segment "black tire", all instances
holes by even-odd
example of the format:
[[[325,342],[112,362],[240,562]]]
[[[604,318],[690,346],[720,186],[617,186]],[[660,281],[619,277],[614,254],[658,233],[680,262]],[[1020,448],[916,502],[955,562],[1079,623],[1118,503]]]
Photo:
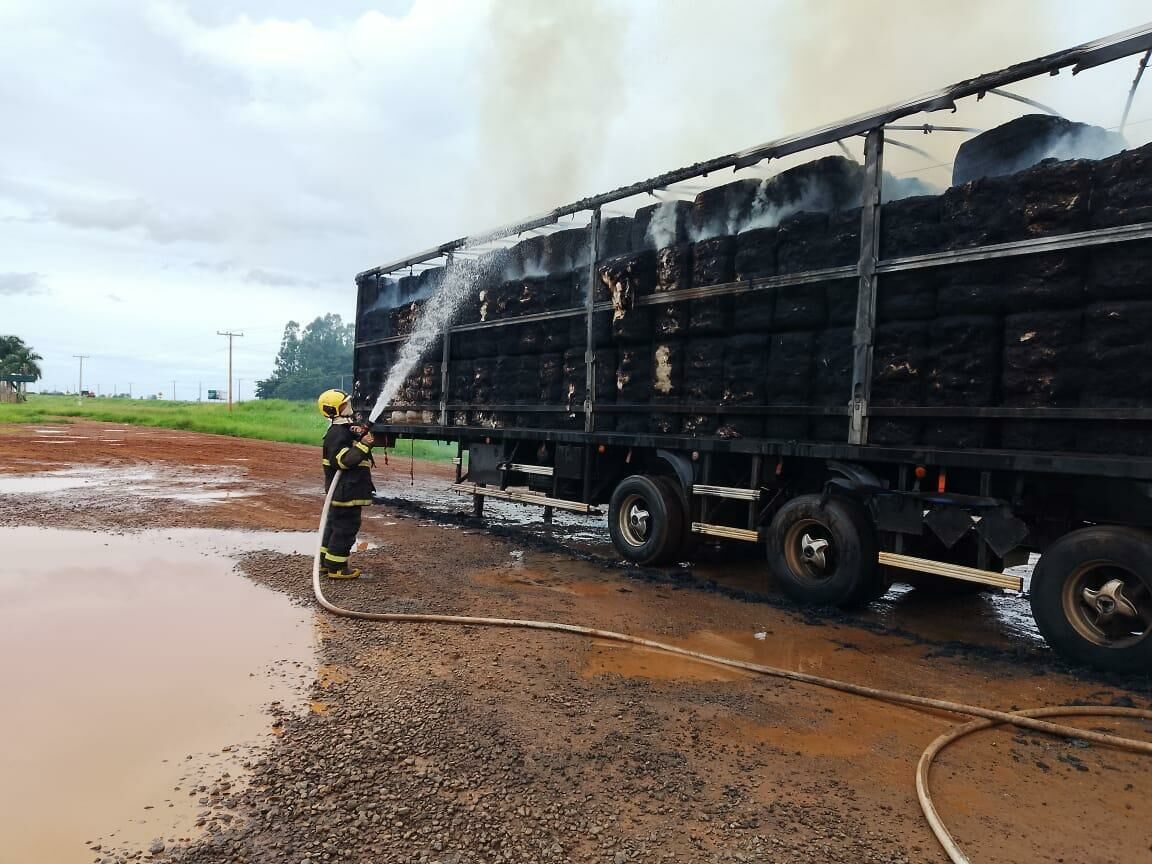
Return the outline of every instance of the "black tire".
[[[608,525],[614,547],[627,560],[644,565],[668,563],[675,560],[682,546],[685,527],[684,508],[680,498],[671,485],[661,478],[645,475],[633,475],[626,478],[616,487],[609,504]]]
[[[697,550],[703,539],[703,535],[691,533],[691,522],[686,494],[683,489],[678,478],[664,475],[660,475],[653,478],[657,482],[664,486],[672,498],[681,505],[682,519],[681,538],[679,546],[669,558],[671,562],[678,563],[690,560]]]
[[[1032,575],[1029,600],[1036,624],[1049,645],[1067,659],[1105,671],[1128,673],[1152,671],[1152,539],[1145,532],[1123,527],[1097,526],[1076,530],[1059,539],[1044,551]]]
[[[804,605],[852,607],[869,602],[884,592],[884,583],[878,563],[878,547],[875,529],[864,508],[853,500],[830,498],[821,506],[821,496],[805,495],[792,499],[778,511],[769,528],[768,550],[769,568],[779,587],[791,599]]]

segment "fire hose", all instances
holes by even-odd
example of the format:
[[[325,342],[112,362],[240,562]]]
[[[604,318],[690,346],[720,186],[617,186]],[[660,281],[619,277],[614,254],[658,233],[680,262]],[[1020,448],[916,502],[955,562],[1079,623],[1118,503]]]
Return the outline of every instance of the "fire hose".
[[[973,717],[974,721],[946,732],[931,743],[919,760],[916,773],[917,799],[930,828],[953,864],[970,864],[969,858],[962,852],[943,822],[932,800],[929,785],[930,769],[936,757],[948,746],[968,735],[1000,725],[1009,725],[1058,737],[1094,743],[1143,755],[1152,755],[1152,742],[1049,722],[1045,717],[1098,716],[1152,721],[1152,710],[1101,706],[1062,706],[1009,712],[871,687],[785,669],[702,653],[673,645],[626,634],[564,623],[532,620],[420,613],[372,612],[345,609],[330,602],[323,594],[320,573],[321,549],[332,498],[342,472],[338,471],[327,493],[321,516],[317,546],[312,568],[312,587],[318,605],[335,615],[361,620],[398,623],[402,622],[501,627],[559,632],[633,645],[716,665],[832,690],[852,695],[930,711]]]

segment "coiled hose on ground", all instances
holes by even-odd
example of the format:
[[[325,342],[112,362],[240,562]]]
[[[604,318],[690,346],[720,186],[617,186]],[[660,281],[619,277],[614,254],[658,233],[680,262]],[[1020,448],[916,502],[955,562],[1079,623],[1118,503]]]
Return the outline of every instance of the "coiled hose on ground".
[[[953,864],[971,864],[943,823],[932,801],[929,785],[930,770],[934,760],[946,747],[969,734],[1006,724],[1054,736],[1091,742],[1144,755],[1152,755],[1152,743],[1049,722],[1045,717],[1096,716],[1152,720],[1152,710],[1097,706],[1063,706],[1008,712],[870,687],[838,680],[704,653],[631,635],[564,623],[530,620],[431,614],[369,612],[345,609],[330,602],[323,594],[320,571],[321,549],[332,498],[340,476],[339,471],[330,487],[323,506],[312,570],[313,591],[319,606],[336,615],[367,621],[426,623],[531,629],[567,633],[639,646],[704,662],[895,704],[977,718],[940,736],[924,751],[917,766],[916,787],[919,803],[932,831]]]

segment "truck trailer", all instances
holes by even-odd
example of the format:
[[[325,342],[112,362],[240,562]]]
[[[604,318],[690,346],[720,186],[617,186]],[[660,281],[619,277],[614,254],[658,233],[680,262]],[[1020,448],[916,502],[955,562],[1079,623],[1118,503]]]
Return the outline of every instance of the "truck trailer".
[[[1038,104],[1003,89],[1035,77],[1086,70],[1125,58],[1149,59],[1152,25],[1145,25],[834,124],[654,177],[478,236],[461,238],[358,274],[354,404],[384,439],[412,437],[457,443],[455,491],[471,497],[478,516],[487,497],[540,506],[547,521],[556,509],[606,517],[614,548],[627,560],[648,566],[684,561],[702,538],[762,544],[774,585],[802,605],[851,607],[875,600],[896,580],[931,587],[1022,591],[1024,578],[1005,571],[1039,553],[1028,596],[1039,631],[1055,650],[1073,662],[1124,673],[1152,671],[1152,145],[1128,149],[1118,133],[1044,113],[1027,114],[987,131],[906,122],[915,115],[955,109],[960,100],[1002,96]],[[963,135],[949,189],[918,195],[884,171],[884,154],[907,132]],[[675,190],[726,170],[758,174],[712,185],[687,200]],[[604,212],[640,196],[652,201],[629,216]],[[863,162],[829,148],[864,138]],[[766,160],[799,161],[801,153],[820,156],[764,176]],[[389,375],[403,382],[382,393]]]

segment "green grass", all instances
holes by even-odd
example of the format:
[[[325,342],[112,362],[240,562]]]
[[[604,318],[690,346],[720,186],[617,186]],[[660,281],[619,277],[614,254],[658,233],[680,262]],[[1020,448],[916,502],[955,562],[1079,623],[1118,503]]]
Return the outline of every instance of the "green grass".
[[[117,399],[84,399],[80,405],[76,397],[31,395],[25,403],[13,404],[0,403],[0,424],[23,424],[67,421],[72,418],[114,423],[183,430],[291,443],[318,445],[328,425],[313,403],[281,400],[255,400],[234,405],[230,414],[226,405],[207,403]],[[414,458],[436,461],[448,461],[456,454],[455,446],[417,439],[414,443]],[[396,453],[407,457],[411,445],[409,441],[400,441]]]

